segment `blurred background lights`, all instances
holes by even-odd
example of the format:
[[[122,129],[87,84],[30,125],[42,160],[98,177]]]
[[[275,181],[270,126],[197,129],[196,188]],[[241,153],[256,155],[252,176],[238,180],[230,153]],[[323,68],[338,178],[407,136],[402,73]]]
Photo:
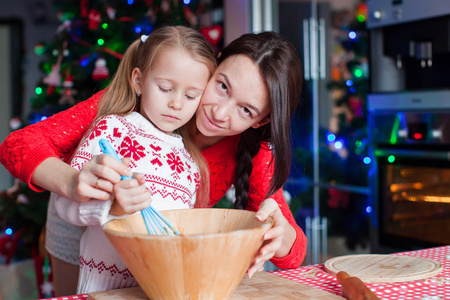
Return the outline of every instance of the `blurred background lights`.
[[[355,39],[357,35],[356,36],[356,32],[352,31],[350,31],[348,35],[350,39]]]
[[[88,58],[84,58],[80,63],[80,65],[84,67],[88,65],[89,61],[89,59]]]
[[[5,234],[10,235],[13,233],[13,232],[11,228],[7,228],[5,231]]]
[[[336,149],[341,149],[343,147],[343,143],[341,141],[337,141],[334,145]]]
[[[347,86],[350,87],[353,85],[353,81],[351,80],[347,80],[346,83]]]
[[[395,160],[395,156],[394,155],[390,155],[388,158],[388,162],[391,163],[393,163]]]
[[[366,209],[366,213],[370,214],[372,211],[372,207],[371,206],[367,206]]]
[[[362,77],[363,73],[364,72],[360,69],[358,68],[354,70],[354,75],[359,78]]]
[[[364,157],[363,162],[366,164],[370,164],[371,163],[371,159],[368,157]]]
[[[327,140],[330,142],[332,142],[336,140],[336,136],[333,134],[331,133],[327,135]]]

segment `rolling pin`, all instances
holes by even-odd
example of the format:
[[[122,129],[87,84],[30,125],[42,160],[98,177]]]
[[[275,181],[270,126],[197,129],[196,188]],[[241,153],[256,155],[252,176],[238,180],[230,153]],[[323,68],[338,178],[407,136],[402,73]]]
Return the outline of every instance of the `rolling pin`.
[[[337,281],[342,285],[342,292],[345,298],[349,300],[380,300],[360,279],[356,277],[351,277],[347,272],[341,271],[336,274]]]

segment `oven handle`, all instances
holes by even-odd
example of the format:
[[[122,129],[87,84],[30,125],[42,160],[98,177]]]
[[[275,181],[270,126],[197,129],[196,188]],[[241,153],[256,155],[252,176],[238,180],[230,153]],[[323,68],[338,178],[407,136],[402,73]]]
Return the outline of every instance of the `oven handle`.
[[[377,149],[373,152],[376,157],[380,157],[392,155],[399,157],[410,158],[423,158],[445,160],[450,160],[450,152],[446,151],[433,151],[411,150],[388,149],[387,149]]]

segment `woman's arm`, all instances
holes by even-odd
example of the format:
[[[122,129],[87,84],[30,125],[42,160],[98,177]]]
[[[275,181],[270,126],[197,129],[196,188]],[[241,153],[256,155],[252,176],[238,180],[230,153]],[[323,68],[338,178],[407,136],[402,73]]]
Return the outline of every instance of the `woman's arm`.
[[[98,103],[102,95],[103,90],[87,100],[80,103],[69,109],[54,115],[47,119],[13,132],[6,138],[0,146],[0,161],[13,176],[28,184],[33,190],[41,191],[44,189],[32,180],[38,177],[33,175],[38,166],[49,158],[59,159],[68,156],[77,146],[82,137],[94,120],[97,110]],[[61,178],[72,178],[70,174],[60,177],[62,172],[69,169],[62,169],[60,172],[56,170],[54,161],[50,161],[50,163],[43,165],[40,173],[52,178],[57,181]],[[60,186],[68,182],[59,181]],[[59,168],[63,168],[61,163]],[[50,183],[49,187],[54,186]],[[55,175],[51,174],[55,171]]]
[[[268,232],[267,241],[272,234],[275,239],[269,243],[273,245],[266,244],[260,251],[266,250],[269,252],[274,249],[276,249],[271,260],[272,263],[281,268],[296,268],[301,264],[306,254],[306,247],[307,243],[306,236],[296,222],[284,197],[281,189],[274,194],[267,200],[265,199],[270,183],[273,172],[273,167],[270,163],[272,159],[272,153],[267,146],[262,148],[253,160],[253,169],[250,177],[249,200],[247,209],[261,213],[262,205],[270,199],[275,201],[278,207],[274,207],[274,205],[268,205],[262,213],[261,217],[265,218],[269,214],[276,216],[278,220],[272,230]]]
[[[273,255],[277,255],[270,260],[276,265],[281,268],[294,268],[299,266],[305,257],[307,240],[303,232],[296,222],[283,196],[283,192],[281,189],[270,198],[279,205],[275,209],[272,204],[266,207],[268,213],[263,213],[262,218],[269,214],[275,214],[276,218],[276,226],[271,234],[281,236],[283,240],[274,239],[275,242],[279,241],[279,244],[273,245],[266,244],[265,246],[274,248],[278,247]],[[240,139],[239,135],[225,138],[219,142],[202,151],[202,153],[208,162],[210,170],[211,196],[209,206],[212,207],[223,197],[234,181],[236,165],[236,156],[237,146]],[[250,177],[249,200],[247,209],[255,212],[259,210],[261,205],[266,198],[273,172],[273,169],[270,164],[272,157],[272,153],[265,144],[253,160],[253,169]],[[276,213],[277,210],[282,213]]]

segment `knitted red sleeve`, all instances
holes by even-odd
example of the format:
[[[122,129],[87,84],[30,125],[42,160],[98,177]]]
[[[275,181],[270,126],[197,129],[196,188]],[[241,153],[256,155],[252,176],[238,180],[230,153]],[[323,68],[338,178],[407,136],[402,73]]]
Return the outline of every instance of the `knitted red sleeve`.
[[[74,150],[94,119],[97,111],[98,103],[104,91],[100,91],[87,100],[80,103],[66,110],[52,116],[47,119],[13,132],[6,138],[0,146],[0,161],[13,176],[28,184],[33,190],[40,191],[44,190],[31,184],[31,176],[38,165],[48,158],[53,157],[62,158],[66,156]]]
[[[273,175],[272,152],[268,147],[268,145],[263,145],[261,149],[253,160],[253,169],[250,178],[250,182],[248,210],[257,211],[262,202],[266,199],[266,195],[269,189],[271,179]],[[296,268],[300,266],[306,254],[307,239],[303,231],[297,224],[287,203],[284,198],[282,189],[281,189],[271,196],[278,204],[284,216],[296,231],[296,239],[289,254],[284,257],[271,259],[271,262],[279,268]]]
[[[202,152],[209,165],[210,171],[211,192],[210,207],[214,205],[223,197],[234,181],[236,165],[236,155],[237,147],[240,137],[236,136],[228,137],[216,144],[208,148]],[[253,169],[250,177],[249,200],[247,209],[253,211],[257,211],[261,203],[266,199],[266,195],[269,189],[270,183],[273,173],[273,167],[270,163],[272,159],[272,152],[265,143],[253,160]],[[297,225],[288,205],[284,198],[282,188],[271,196],[278,204],[287,221],[292,225],[296,232],[296,239],[292,248],[289,254],[282,258],[274,258],[270,261],[280,268],[297,268],[302,262],[306,254],[306,250],[307,240],[301,228]]]

